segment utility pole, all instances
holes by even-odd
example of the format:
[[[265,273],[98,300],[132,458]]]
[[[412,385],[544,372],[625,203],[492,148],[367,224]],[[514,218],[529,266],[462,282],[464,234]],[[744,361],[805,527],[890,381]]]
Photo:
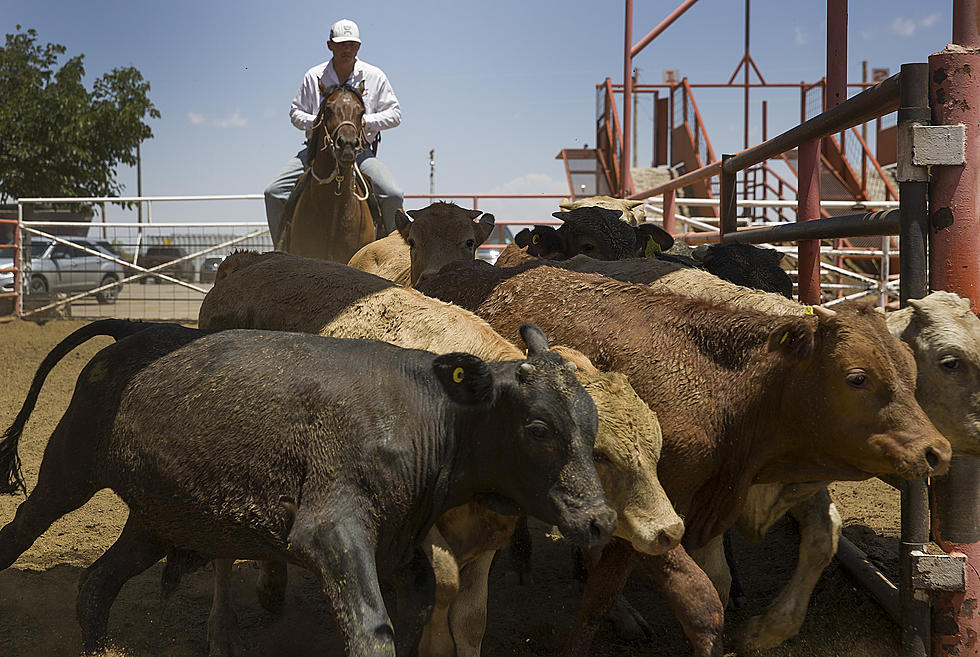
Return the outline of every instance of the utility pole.
[[[635,91],[638,78],[638,67],[633,67],[632,77],[634,92],[632,96],[633,111],[632,120],[632,164],[633,168],[637,168],[637,121],[638,95]]]
[[[137,196],[142,198],[142,186],[141,163],[141,158],[140,145],[138,142],[136,147],[137,167]],[[142,200],[138,204],[138,223],[142,223]],[[142,283],[145,279],[141,279]]]
[[[430,169],[429,194],[435,194],[434,170],[435,164],[434,153],[434,149],[431,149],[429,153],[429,165]]]

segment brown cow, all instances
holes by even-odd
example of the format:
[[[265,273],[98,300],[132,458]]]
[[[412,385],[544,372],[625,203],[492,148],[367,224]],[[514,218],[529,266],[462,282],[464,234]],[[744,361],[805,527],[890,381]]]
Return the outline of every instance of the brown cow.
[[[494,215],[476,210],[468,210],[448,202],[436,202],[423,209],[400,212],[396,217],[397,233],[367,245],[354,254],[348,264],[352,267],[387,278],[403,286],[413,286],[423,273],[435,272],[449,262],[459,259],[474,259],[477,248],[486,241],[494,227]]]
[[[946,469],[950,447],[925,416],[913,397],[915,365],[907,351],[889,335],[880,314],[859,307],[843,307],[837,314],[819,311],[819,319],[778,317],[680,298],[658,296],[647,288],[549,267],[536,267],[498,283],[475,310],[506,336],[514,335],[516,316],[541,322],[558,340],[580,349],[600,367],[626,373],[640,395],[661,418],[665,442],[660,473],[668,494],[687,524],[686,546],[704,547],[735,521],[751,483],[859,479],[886,472],[916,478]],[[457,296],[455,285],[441,291],[428,287],[427,292],[451,301]],[[589,587],[603,587],[616,577],[590,578]],[[711,654],[715,647],[700,645],[698,654]],[[486,272],[485,268],[457,267],[471,272]],[[441,272],[451,278],[455,265]]]

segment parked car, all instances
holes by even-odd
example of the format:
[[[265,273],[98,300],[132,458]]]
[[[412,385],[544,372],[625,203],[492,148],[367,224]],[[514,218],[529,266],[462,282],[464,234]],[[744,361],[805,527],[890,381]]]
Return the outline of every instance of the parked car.
[[[224,258],[224,256],[219,256],[217,257],[206,257],[201,267],[200,274],[200,283],[207,283],[214,282],[217,270]]]
[[[180,247],[169,245],[147,246],[145,252],[138,256],[136,264],[141,267],[148,269],[176,260],[185,256],[185,252]],[[187,281],[193,280],[193,264],[188,260],[162,268],[156,271]],[[148,279],[159,283],[161,279],[150,276],[139,279],[140,283],[146,283]]]
[[[28,282],[28,294],[76,293],[117,282],[123,278],[122,267],[117,263],[72,246],[49,240],[36,240],[31,241],[31,256],[29,270],[23,273]],[[113,251],[93,241],[74,237],[65,239],[72,244],[104,255],[117,257]],[[95,296],[100,303],[115,303],[121,287],[117,285],[98,292]],[[13,272],[2,272],[0,276],[0,288],[5,292],[13,292]],[[0,270],[14,266],[11,252],[4,258],[0,258]]]

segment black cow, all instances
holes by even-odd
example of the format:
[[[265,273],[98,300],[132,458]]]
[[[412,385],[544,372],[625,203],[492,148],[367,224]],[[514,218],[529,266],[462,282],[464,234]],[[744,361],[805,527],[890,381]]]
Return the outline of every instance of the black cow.
[[[83,369],[69,407],[49,440],[35,489],[0,533],[0,570],[10,566],[54,520],[86,503],[98,489],[111,488],[128,504],[131,513],[119,538],[83,575],[76,607],[87,652],[104,647],[109,609],[122,585],[169,553],[190,553],[205,558],[283,559],[311,570],[329,596],[351,655],[404,655],[413,648],[432,602],[434,578],[420,543],[441,511],[475,499],[507,514],[529,513],[559,526],[564,535],[585,546],[606,539],[615,526],[615,514],[606,504],[591,459],[597,423],[595,407],[565,361],[548,350],[544,334],[532,324],[522,328],[528,360],[492,364],[462,353],[439,355],[376,342],[263,331],[200,331],[179,326],[104,320],[83,327],[62,341],[41,363],[21,412],[0,440],[0,493],[24,488],[16,455],[18,441],[48,373],[70,350],[96,335],[110,335],[119,341],[99,352]],[[390,582],[398,611],[389,619],[379,582]]]

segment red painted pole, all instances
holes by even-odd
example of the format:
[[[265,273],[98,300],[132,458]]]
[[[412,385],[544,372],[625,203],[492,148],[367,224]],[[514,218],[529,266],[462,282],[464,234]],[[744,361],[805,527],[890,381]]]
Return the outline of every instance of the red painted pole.
[[[698,1],[696,0],[686,0],[657,26],[634,46],[632,46],[630,53],[633,58],[654,39],[686,11]]]
[[[798,194],[797,221],[805,221],[820,218],[820,140],[802,143],[798,149],[799,183]],[[800,302],[809,305],[817,305],[821,302],[819,267],[820,249],[818,240],[805,240],[798,243],[798,293]]]
[[[630,166],[630,134],[632,122],[632,95],[633,91],[632,62],[632,34],[633,0],[626,0],[625,33],[624,62],[624,100],[622,134],[623,141],[621,152],[621,185],[620,196],[624,198],[632,194],[632,180]]]
[[[665,231],[672,235],[675,233],[675,215],[676,211],[675,196],[675,190],[669,190],[663,194],[663,227]]]
[[[932,179],[929,190],[930,234],[930,287],[935,290],[948,290],[969,298],[974,312],[980,311],[980,161],[977,150],[980,139],[980,32],[977,0],[953,0],[953,37],[957,45],[929,57],[930,100],[933,123],[945,125],[963,123],[966,127],[967,158],[963,166],[932,166]],[[980,547],[980,459],[954,457],[949,474],[934,483],[933,533],[936,541],[947,551],[967,555],[966,592],[938,595],[933,606],[932,644],[935,657],[963,657],[980,655]]]

